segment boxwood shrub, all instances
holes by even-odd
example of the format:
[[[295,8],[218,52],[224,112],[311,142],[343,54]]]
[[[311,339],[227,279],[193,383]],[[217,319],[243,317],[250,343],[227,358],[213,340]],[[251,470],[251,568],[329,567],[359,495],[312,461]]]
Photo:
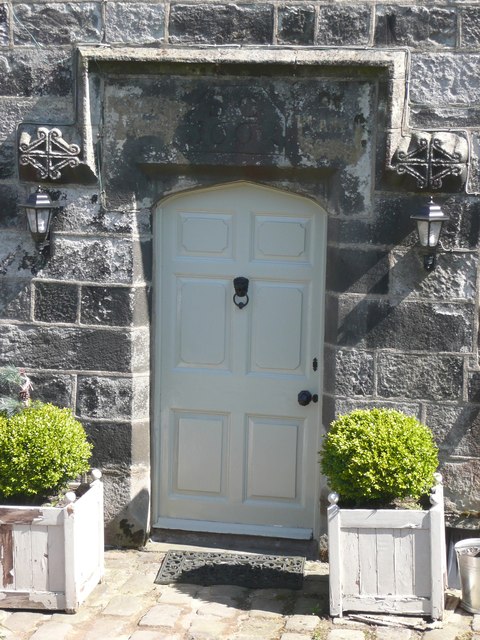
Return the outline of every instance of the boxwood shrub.
[[[33,496],[46,497],[65,489],[67,483],[88,470],[92,446],[87,440],[85,431],[80,422],[75,419],[71,410],[60,408],[51,404],[36,402],[11,416],[0,416],[0,497],[8,498],[12,496],[32,501]]]
[[[339,494],[342,500],[350,501],[357,505],[374,501],[388,503],[398,498],[412,498],[417,499],[428,493],[430,488],[435,484],[434,475],[438,465],[438,451],[430,429],[413,417],[392,409],[375,408],[367,410],[355,410],[333,421],[324,439],[320,454],[320,463],[323,474],[327,477],[330,488]]]

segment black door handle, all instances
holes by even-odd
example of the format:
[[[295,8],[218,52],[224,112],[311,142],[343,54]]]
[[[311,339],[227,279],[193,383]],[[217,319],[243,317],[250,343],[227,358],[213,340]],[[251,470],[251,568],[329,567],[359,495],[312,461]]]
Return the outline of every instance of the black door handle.
[[[310,391],[306,390],[303,390],[299,392],[298,397],[298,403],[302,406],[306,406],[312,402],[317,403],[318,401],[318,396],[319,395],[315,394],[312,395]]]

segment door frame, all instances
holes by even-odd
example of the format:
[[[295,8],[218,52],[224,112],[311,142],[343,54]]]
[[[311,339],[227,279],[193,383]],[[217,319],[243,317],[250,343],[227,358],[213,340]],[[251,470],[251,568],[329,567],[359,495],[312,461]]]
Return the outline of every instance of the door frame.
[[[211,533],[242,535],[261,535],[269,537],[268,533],[261,533],[257,525],[239,525],[227,523],[211,522],[212,526],[192,519],[192,526],[186,521],[175,520],[176,526],[169,527],[163,519],[159,524],[159,505],[160,467],[162,460],[169,451],[161,451],[161,389],[157,394],[153,391],[162,383],[162,363],[161,359],[163,334],[161,301],[163,296],[163,268],[162,264],[163,234],[163,208],[169,201],[194,192],[214,191],[237,185],[251,185],[309,201],[319,207],[318,215],[325,215],[325,236],[319,271],[323,280],[323,297],[320,301],[319,320],[320,346],[318,356],[319,366],[324,367],[325,301],[327,238],[328,212],[315,199],[289,190],[271,186],[250,180],[235,180],[226,182],[180,190],[159,199],[152,208],[152,311],[151,344],[151,360],[152,364],[151,385],[151,410],[152,414],[151,435],[151,479],[152,483],[151,498],[151,529],[181,529],[185,531]],[[320,533],[322,480],[319,463],[315,467],[315,491],[313,521],[313,538],[318,540]],[[320,449],[322,437],[324,430],[320,406],[316,437],[316,452]],[[272,537],[291,539],[302,539],[302,537],[293,535],[293,529],[285,528],[282,535],[272,531]],[[319,389],[320,400],[323,394],[323,389]],[[160,348],[156,347],[160,340]],[[177,526],[180,521],[182,526]]]

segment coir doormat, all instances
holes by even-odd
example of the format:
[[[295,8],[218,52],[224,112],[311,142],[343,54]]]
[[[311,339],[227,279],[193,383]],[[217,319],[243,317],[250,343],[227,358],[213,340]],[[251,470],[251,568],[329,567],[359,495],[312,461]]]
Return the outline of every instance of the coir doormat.
[[[214,585],[234,585],[249,588],[275,588],[298,589],[302,588],[303,582],[303,573],[305,558],[297,556],[287,556],[207,552],[179,551],[170,550],[166,554],[155,580],[156,584],[185,583],[207,586]]]

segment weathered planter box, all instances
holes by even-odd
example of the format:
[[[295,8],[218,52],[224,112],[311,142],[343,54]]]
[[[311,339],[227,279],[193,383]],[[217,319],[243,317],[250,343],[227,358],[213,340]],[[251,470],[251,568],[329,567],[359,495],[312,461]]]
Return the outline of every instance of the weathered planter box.
[[[103,484],[100,479],[101,474],[97,471],[96,478],[81,497],[63,507],[44,507],[0,506],[0,608],[63,610],[73,613],[102,578],[104,571],[104,560]]]
[[[440,483],[433,489],[431,497],[432,507],[428,510],[396,510],[342,509],[337,506],[338,494],[330,494],[329,499],[331,505],[328,509],[328,527],[330,574],[330,615],[342,616],[345,611],[391,614],[430,616],[434,619],[442,619],[444,608],[444,591],[446,583],[445,525],[444,521],[443,488]]]

